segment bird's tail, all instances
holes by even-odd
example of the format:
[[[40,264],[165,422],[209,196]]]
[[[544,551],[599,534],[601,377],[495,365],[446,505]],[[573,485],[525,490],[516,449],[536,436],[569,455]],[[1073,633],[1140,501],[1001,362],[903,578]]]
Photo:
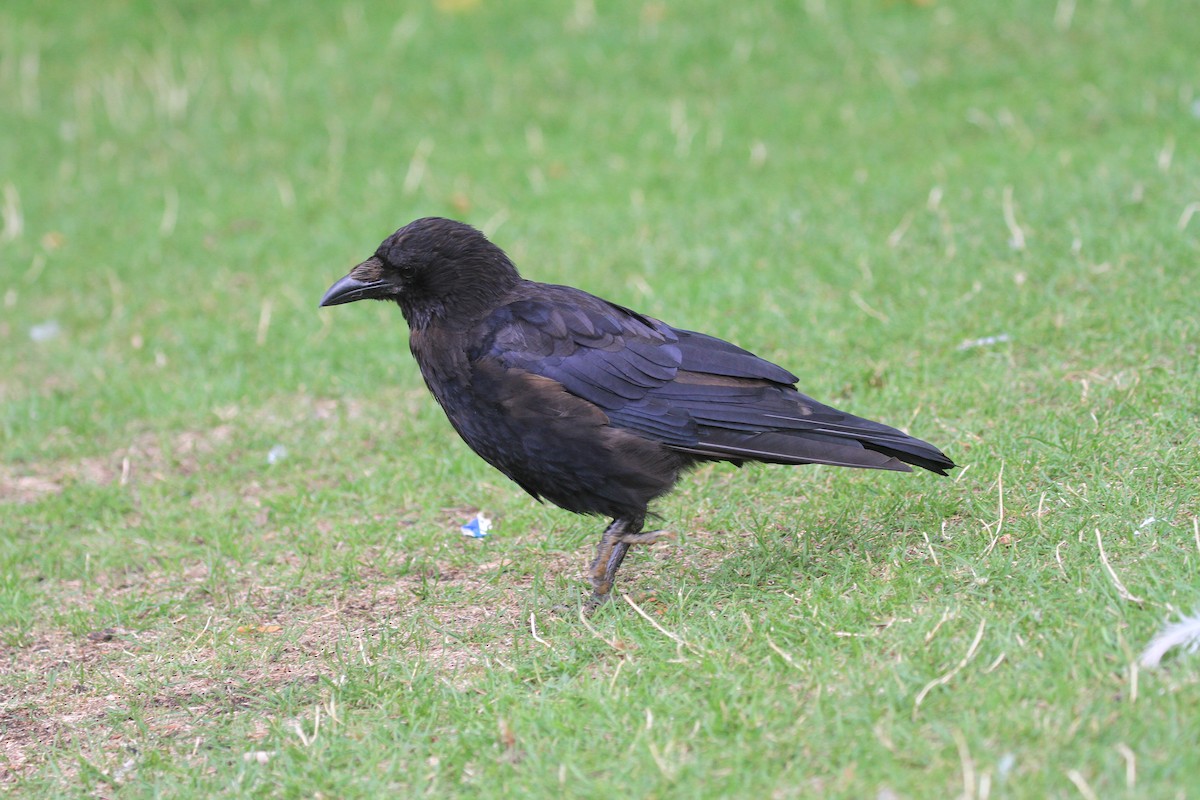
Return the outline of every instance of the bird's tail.
[[[820,464],[858,468],[910,471],[912,465],[942,475],[957,465],[935,446],[889,426],[842,412],[805,397],[804,404],[812,411],[803,416],[764,414],[757,410],[756,425],[734,426],[727,418],[719,425],[700,425],[697,443],[674,447],[702,458],[737,462],[750,461],[784,464]]]

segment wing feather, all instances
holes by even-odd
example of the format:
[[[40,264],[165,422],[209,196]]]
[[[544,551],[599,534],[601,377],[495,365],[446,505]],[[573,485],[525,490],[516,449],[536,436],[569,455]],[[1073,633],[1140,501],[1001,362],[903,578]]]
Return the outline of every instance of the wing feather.
[[[487,321],[482,350],[474,355],[559,382],[567,392],[593,404],[607,415],[609,423],[701,459],[799,464],[812,463],[908,471],[908,462],[941,473],[953,464],[936,448],[896,429],[825,406],[795,390],[794,374],[737,346],[707,335],[675,328],[569,287],[527,284],[535,289],[496,310]]]

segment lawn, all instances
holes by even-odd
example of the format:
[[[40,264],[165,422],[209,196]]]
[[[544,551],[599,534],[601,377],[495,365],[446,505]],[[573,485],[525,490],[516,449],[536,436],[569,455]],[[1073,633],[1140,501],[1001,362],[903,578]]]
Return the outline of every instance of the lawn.
[[[1137,656],[1165,622],[1200,610],[1200,78],[1193,4],[859,0],[756,3],[349,2],[305,4],[108,0],[88,4],[8,2],[0,13],[0,787],[22,797],[611,797],[1082,798],[1195,796],[1200,765],[1200,657],[1173,651],[1158,669],[1139,668]],[[537,504],[462,445],[421,383],[397,308],[378,303],[317,310],[322,292],[402,223],[427,214],[460,218],[485,230],[530,278],[578,286],[682,327],[719,334],[791,369],[807,394],[931,440],[963,466],[951,476],[715,464],[695,472],[655,508],[671,539],[630,552],[612,604],[585,618],[586,566],[604,522]],[[495,520],[488,538],[467,538],[458,528],[480,510]]]

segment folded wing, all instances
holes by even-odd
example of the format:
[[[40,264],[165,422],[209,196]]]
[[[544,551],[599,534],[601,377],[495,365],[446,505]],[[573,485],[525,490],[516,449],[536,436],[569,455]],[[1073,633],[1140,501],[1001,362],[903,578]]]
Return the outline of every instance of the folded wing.
[[[497,310],[488,321],[489,334],[478,357],[495,359],[507,368],[523,370],[558,381],[569,392],[599,407],[612,423],[699,459],[797,464],[818,464],[909,471],[909,463],[944,475],[953,464],[939,449],[889,426],[851,415],[813,400],[794,389],[795,375],[721,339],[672,327],[572,288],[531,284],[538,290]]]

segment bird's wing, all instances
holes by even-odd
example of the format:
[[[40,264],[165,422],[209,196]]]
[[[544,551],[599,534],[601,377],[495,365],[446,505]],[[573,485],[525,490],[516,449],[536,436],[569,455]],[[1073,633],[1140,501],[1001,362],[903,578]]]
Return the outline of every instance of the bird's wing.
[[[548,297],[517,300],[496,309],[488,320],[479,355],[499,361],[505,367],[519,369],[556,380],[570,392],[607,411],[619,409],[674,379],[682,358],[675,333],[666,325],[581,292],[559,297],[563,292],[545,292]],[[547,289],[566,289],[562,287],[543,287]]]
[[[796,377],[786,370],[728,342],[699,333],[678,329],[577,290],[542,285],[542,292],[498,308],[489,320],[480,355],[506,366],[556,380],[566,391],[600,408],[612,423],[696,457],[739,462],[750,460],[792,464],[817,463],[908,471],[905,461],[936,470],[951,463],[938,450],[895,429],[854,416],[819,403],[795,390]]]

